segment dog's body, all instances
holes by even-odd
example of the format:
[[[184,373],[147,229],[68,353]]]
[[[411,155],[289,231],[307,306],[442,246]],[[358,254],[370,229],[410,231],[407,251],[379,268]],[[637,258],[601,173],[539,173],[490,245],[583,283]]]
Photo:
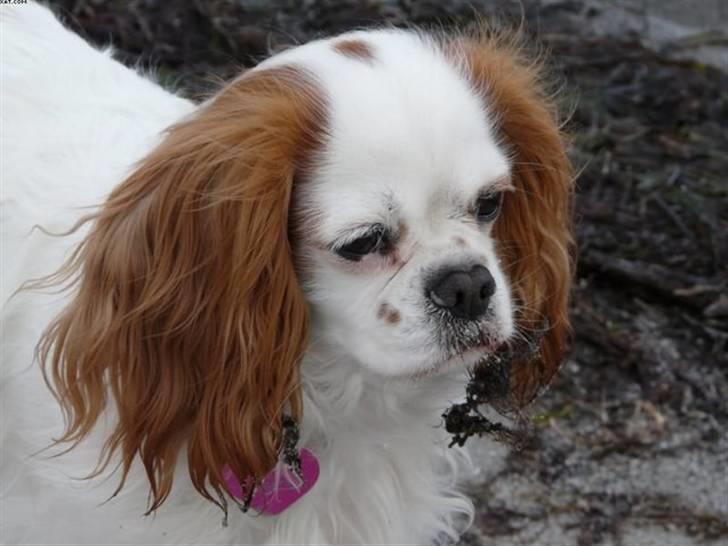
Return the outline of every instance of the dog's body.
[[[2,518],[0,536],[6,543],[123,544],[290,544],[426,544],[446,538],[455,539],[473,517],[472,503],[456,489],[457,473],[468,470],[467,457],[457,449],[450,449],[440,416],[445,407],[465,395],[462,365],[435,374],[435,361],[420,369],[406,361],[408,356],[374,329],[365,336],[331,321],[332,307],[313,278],[306,294],[318,306],[312,320],[312,340],[300,359],[302,420],[300,445],[314,451],[322,472],[315,488],[279,516],[231,513],[226,527],[222,525],[223,511],[203,497],[188,472],[187,454],[181,452],[173,467],[174,488],[165,503],[150,516],[142,516],[149,501],[148,472],[137,458],[130,464],[124,488],[106,503],[118,486],[114,477],[102,480],[118,463],[112,458],[108,471],[91,480],[79,480],[94,470],[101,451],[119,418],[112,403],[87,437],[70,452],[54,458],[60,447],[42,451],[64,432],[63,413],[41,376],[33,351],[51,319],[66,308],[74,293],[24,290],[10,297],[26,280],[48,275],[59,269],[93,228],[87,223],[64,237],[46,234],[68,232],[91,207],[100,205],[157,145],[170,125],[195,118],[200,108],[114,61],[109,51],[97,51],[66,29],[45,9],[34,4],[0,8],[2,27],[2,261],[2,414],[0,478]],[[323,51],[324,41],[290,51],[262,65],[264,69],[296,62],[315,74],[335,104],[340,82]],[[435,64],[413,34],[390,32],[352,34],[353,38],[365,37],[377,50],[406,53],[406,65]],[[478,256],[487,256],[496,281],[496,337],[513,335],[507,284],[491,255],[489,242]],[[379,323],[394,329],[401,319],[410,330],[408,299],[371,302]],[[493,150],[487,158],[497,179],[510,161],[488,140]],[[370,161],[343,145],[336,150],[351,169]],[[352,47],[337,62],[370,62],[369,52]],[[442,76],[442,93],[457,102],[465,91]],[[59,391],[62,401],[85,376],[76,372]],[[394,372],[384,373],[376,368],[391,355]],[[337,291],[338,277],[321,273],[331,284],[323,289]],[[362,366],[354,356],[372,353],[370,366]],[[328,174],[346,177],[332,159]],[[475,356],[463,353],[462,362],[471,363]],[[81,403],[67,415],[86,411]],[[351,356],[340,348],[351,341]],[[327,134],[336,141],[336,123]],[[367,347],[380,343],[383,354]],[[385,62],[399,63],[396,52]],[[99,336],[89,330],[89,345]],[[340,108],[334,119],[346,119]],[[421,228],[410,221],[409,231]]]
[[[333,371],[326,355],[309,354],[311,387],[320,395],[305,400],[303,435],[316,438],[317,453],[321,468],[320,482],[306,497],[279,516],[230,514],[228,528],[222,528],[222,511],[195,493],[182,463],[175,483],[176,493],[156,515],[143,516],[148,494],[143,469],[135,468],[128,487],[105,505],[117,485],[114,480],[77,481],[95,468],[104,433],[60,458],[48,458],[53,450],[37,454],[63,432],[63,420],[57,404],[34,363],[34,347],[50,317],[61,311],[67,296],[24,290],[6,303],[3,312],[3,394],[2,465],[3,540],[10,543],[123,544],[251,544],[328,543],[333,535],[341,543],[428,543],[442,530],[456,529],[453,513],[468,514],[472,507],[465,497],[454,492],[454,463],[440,457],[447,454],[447,441],[438,416],[453,398],[464,393],[462,380],[452,385],[452,392],[437,386],[435,399],[429,386],[422,384],[404,400],[396,384],[363,386],[369,379],[353,373],[344,361]],[[84,233],[54,238],[32,228],[37,225],[53,233],[65,232],[85,213],[82,207],[101,204],[108,194],[158,142],[164,129],[195,110],[193,104],[176,96],[113,60],[109,51],[98,51],[64,28],[48,13],[26,14],[37,6],[16,9],[17,21],[4,20],[3,89],[3,300],[25,281],[54,272]],[[328,390],[328,383],[340,387],[335,391]]]

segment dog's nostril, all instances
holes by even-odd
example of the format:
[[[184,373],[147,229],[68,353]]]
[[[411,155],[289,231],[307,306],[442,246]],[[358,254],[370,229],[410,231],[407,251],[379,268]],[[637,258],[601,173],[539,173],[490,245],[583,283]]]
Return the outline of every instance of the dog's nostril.
[[[485,272],[478,272],[478,278],[477,283],[480,287],[480,295],[481,299],[489,299],[495,292],[495,282],[491,274],[487,269],[483,268]]]
[[[469,269],[453,268],[442,270],[428,285],[427,294],[430,300],[437,306],[450,312],[453,316],[470,320],[474,320],[482,316],[487,308],[489,301],[495,290],[495,282],[489,271],[481,265],[476,265]]]

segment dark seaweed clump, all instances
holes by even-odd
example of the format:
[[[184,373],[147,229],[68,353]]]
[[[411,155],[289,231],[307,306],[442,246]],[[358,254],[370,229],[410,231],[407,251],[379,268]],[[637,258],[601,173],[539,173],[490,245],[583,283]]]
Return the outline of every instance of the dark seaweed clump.
[[[450,446],[463,446],[470,436],[490,435],[497,440],[518,447],[523,444],[526,434],[525,420],[521,416],[510,396],[510,385],[511,369],[514,363],[528,361],[538,358],[541,336],[548,328],[542,327],[535,336],[521,338],[517,342],[505,344],[482,360],[471,370],[466,388],[465,402],[454,404],[442,414],[447,432],[453,436]],[[502,415],[511,414],[515,415],[518,426],[515,430],[500,422],[495,422],[484,415],[480,408],[487,405]]]

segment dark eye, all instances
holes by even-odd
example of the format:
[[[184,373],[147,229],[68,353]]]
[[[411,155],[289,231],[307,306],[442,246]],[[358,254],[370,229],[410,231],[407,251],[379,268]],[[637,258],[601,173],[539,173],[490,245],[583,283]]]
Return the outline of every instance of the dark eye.
[[[336,253],[347,260],[354,261],[359,261],[366,255],[379,250],[383,248],[385,243],[385,234],[383,230],[377,229],[337,249]]]
[[[475,210],[475,214],[479,222],[488,222],[494,219],[498,214],[502,200],[502,193],[493,193],[495,194],[482,195],[477,201]]]

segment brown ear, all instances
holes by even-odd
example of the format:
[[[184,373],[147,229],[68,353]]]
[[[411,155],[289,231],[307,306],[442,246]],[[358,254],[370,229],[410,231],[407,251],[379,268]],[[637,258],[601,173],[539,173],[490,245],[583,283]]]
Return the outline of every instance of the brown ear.
[[[565,152],[565,145],[556,108],[543,86],[542,66],[525,55],[519,46],[519,39],[480,30],[476,35],[456,40],[446,45],[449,54],[453,55],[473,86],[483,98],[484,104],[512,158],[514,191],[506,193],[501,214],[494,227],[501,257],[512,286],[518,309],[517,322],[520,333],[535,335],[542,328],[548,328],[540,343],[540,358],[512,363],[511,371],[511,394],[518,405],[525,405],[536,395],[540,387],[548,383],[560,365],[569,335],[568,300],[573,273],[573,244],[571,220],[571,205],[573,170]]]
[[[187,448],[191,479],[198,491],[212,501],[222,490],[222,469],[227,464],[240,477],[261,477],[276,464],[284,410],[299,418],[302,405],[297,365],[307,342],[308,313],[291,258],[288,219],[293,180],[318,145],[324,113],[318,92],[306,74],[290,67],[249,73],[226,88],[188,120],[170,128],[164,140],[112,194],[101,210],[83,221],[92,223],[90,232],[61,271],[51,279],[55,282],[74,279],[77,290],[71,303],[49,327],[38,347],[46,376],[64,410],[68,427],[59,441],[77,443],[90,432],[111,394],[118,412],[118,424],[106,443],[97,473],[103,471],[115,453],[121,454],[122,488],[133,459],[139,455],[151,484],[150,512],[160,506],[170,493],[175,465],[180,449]]]

